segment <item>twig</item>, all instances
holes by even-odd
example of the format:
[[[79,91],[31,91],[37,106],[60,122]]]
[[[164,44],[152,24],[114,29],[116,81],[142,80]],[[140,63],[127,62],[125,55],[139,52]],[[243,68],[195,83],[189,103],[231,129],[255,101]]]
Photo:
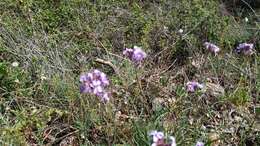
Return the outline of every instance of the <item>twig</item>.
[[[58,138],[51,143],[52,144],[54,144],[59,141],[74,134],[79,132],[79,130],[75,130],[77,131],[74,131],[63,136]]]
[[[116,74],[119,75],[119,71],[117,67],[109,61],[106,61],[102,59],[98,58],[94,61],[110,66],[112,68]]]
[[[160,73],[158,74],[162,74],[166,72],[176,63],[177,59],[175,59],[173,63],[169,66],[168,67],[168,68],[164,70]]]

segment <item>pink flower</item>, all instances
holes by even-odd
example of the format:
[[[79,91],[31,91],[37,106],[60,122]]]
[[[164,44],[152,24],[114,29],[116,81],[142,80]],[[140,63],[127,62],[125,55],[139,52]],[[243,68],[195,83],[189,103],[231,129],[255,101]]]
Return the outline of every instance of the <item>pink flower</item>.
[[[205,42],[204,45],[206,48],[207,49],[211,52],[215,54],[216,55],[218,55],[216,54],[220,52],[220,48],[214,44],[207,42]]]

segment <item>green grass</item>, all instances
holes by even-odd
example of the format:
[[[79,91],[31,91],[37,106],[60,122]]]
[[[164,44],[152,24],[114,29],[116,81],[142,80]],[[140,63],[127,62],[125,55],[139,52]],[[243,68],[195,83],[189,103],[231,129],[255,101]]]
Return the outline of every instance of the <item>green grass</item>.
[[[256,117],[259,106],[260,84],[260,61],[259,52],[260,42],[259,8],[244,6],[230,7],[226,5],[228,15],[224,13],[221,2],[214,0],[193,0],[189,2],[185,0],[158,0],[152,2],[144,1],[129,1],[125,0],[113,1],[53,0],[18,0],[1,0],[0,6],[0,145],[59,145],[70,139],[74,145],[137,145],[142,146],[152,144],[148,134],[152,130],[162,130],[165,134],[175,136],[178,145],[194,145],[198,139],[210,145],[217,143],[224,145],[259,145],[259,123]],[[107,74],[111,82],[110,89],[112,93],[111,101],[106,104],[100,103],[97,97],[79,93],[79,77],[81,73],[86,72],[97,67]],[[224,95],[212,94],[214,88],[205,92],[187,93],[185,89],[185,83],[193,79],[205,83],[209,82],[222,87],[225,91]],[[133,47],[134,45],[141,46],[148,55],[144,63],[138,68],[129,61],[123,58],[122,51],[125,47]],[[250,42],[255,44],[256,53],[251,56],[245,56],[234,53],[234,48],[241,42]],[[218,56],[210,55],[202,45],[206,40],[218,45],[222,50]],[[113,67],[96,61],[97,58],[111,62],[116,68],[118,72],[114,71]],[[212,134],[218,135],[218,142],[212,141]],[[18,67],[14,67],[10,64],[16,61],[20,63]],[[178,33],[179,29],[184,29],[183,34]],[[249,22],[245,22],[245,17],[249,17]],[[159,97],[162,102],[157,104]]]

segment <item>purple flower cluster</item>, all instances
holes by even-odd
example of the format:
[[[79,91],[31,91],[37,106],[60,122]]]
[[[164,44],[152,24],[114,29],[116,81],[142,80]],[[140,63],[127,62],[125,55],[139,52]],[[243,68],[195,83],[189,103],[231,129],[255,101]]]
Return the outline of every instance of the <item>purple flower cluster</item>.
[[[176,146],[175,138],[171,136],[169,137],[171,141],[170,144],[166,144],[165,141],[165,137],[163,132],[157,131],[153,131],[148,135],[152,136],[153,140],[153,142],[151,146]]]
[[[96,69],[88,73],[85,73],[80,76],[80,81],[81,83],[80,88],[80,92],[83,93],[91,93],[99,97],[100,97],[101,101],[105,102],[109,101],[109,93],[104,89],[109,85],[109,81],[105,73],[102,72]]]
[[[200,141],[197,141],[196,145],[194,146],[204,146],[204,143]]]
[[[145,59],[147,55],[140,47],[134,46],[133,50],[132,48],[125,48],[124,52],[123,50],[123,55],[127,56],[130,60],[136,63],[139,63]]]
[[[238,53],[242,53],[246,55],[252,55],[253,53],[253,51],[254,45],[250,43],[241,43],[243,44],[238,44],[240,45],[236,48],[236,52]]]
[[[195,90],[200,89],[201,89],[205,86],[204,85],[199,83],[195,81],[190,81],[192,82],[188,82],[186,83],[187,91],[190,92],[195,92]]]
[[[220,48],[214,44],[207,42],[205,42],[204,45],[206,48],[207,49],[211,52],[215,54],[216,56],[217,54],[220,50]]]

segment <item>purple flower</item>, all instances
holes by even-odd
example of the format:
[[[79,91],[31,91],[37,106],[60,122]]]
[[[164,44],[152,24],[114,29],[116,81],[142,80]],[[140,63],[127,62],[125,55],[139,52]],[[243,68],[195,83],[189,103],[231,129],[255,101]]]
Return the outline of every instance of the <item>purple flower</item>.
[[[123,50],[123,55],[127,56],[128,58],[132,58],[132,57],[134,50],[133,49],[125,48],[124,52]]]
[[[89,72],[90,73],[85,73],[80,76],[80,83],[81,81],[80,89],[80,93],[90,93],[95,95],[101,98],[101,102],[102,101],[106,102],[109,101],[109,95],[107,91],[104,89],[109,85],[109,81],[105,73],[102,72],[96,69]]]
[[[142,62],[140,61],[144,60],[144,57],[145,59],[147,55],[146,54],[140,47],[134,46],[134,50],[133,54],[132,59],[133,60],[136,62]]]
[[[207,42],[205,42],[204,45],[206,48],[207,49],[211,52],[215,54],[216,56],[217,54],[220,50],[220,48],[214,44]]]
[[[80,93],[84,93],[85,91],[85,86],[86,85],[82,84],[80,86]]]
[[[151,131],[149,135],[152,136],[153,140],[152,146],[157,146],[165,144],[164,143],[164,136],[163,132],[157,131],[152,131],[152,133]]]
[[[250,43],[241,43],[243,44],[238,44],[240,45],[236,48],[236,52],[238,53],[242,53],[246,55],[252,55],[253,53],[253,51],[254,45]]]
[[[130,60],[136,63],[139,63],[145,59],[147,55],[140,47],[134,46],[134,48],[132,49],[127,48],[123,51],[123,55],[127,56]]]
[[[108,86],[109,85],[109,81],[106,75],[107,74],[102,73],[100,75],[100,79],[103,87],[104,86]]]
[[[103,93],[103,88],[100,86],[96,86],[93,90],[93,94],[97,95],[97,96],[102,93]]]
[[[195,146],[204,146],[204,143],[199,141],[198,140]]]
[[[105,102],[108,102],[110,98],[109,99],[109,94],[110,93],[106,92],[101,96],[100,95],[101,101]]]
[[[156,143],[160,140],[163,140],[164,139],[164,135],[163,132],[157,131],[152,131],[152,133],[151,131],[149,135],[153,137],[153,142]]]
[[[166,139],[163,132],[157,131],[153,131],[149,133],[150,137],[151,135],[153,139],[153,142],[151,146],[176,146],[176,142],[174,137],[172,136],[169,137],[170,141],[170,143],[166,143],[165,140]]]
[[[204,87],[203,84],[198,83],[198,82],[193,81],[191,82],[187,82],[186,87],[187,87],[187,91],[190,92],[195,92],[196,89],[202,89]]]

